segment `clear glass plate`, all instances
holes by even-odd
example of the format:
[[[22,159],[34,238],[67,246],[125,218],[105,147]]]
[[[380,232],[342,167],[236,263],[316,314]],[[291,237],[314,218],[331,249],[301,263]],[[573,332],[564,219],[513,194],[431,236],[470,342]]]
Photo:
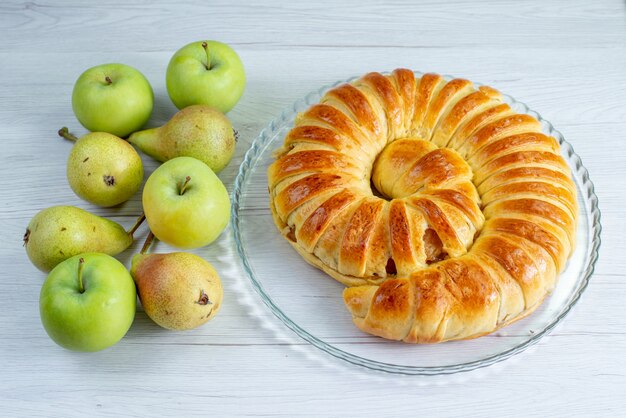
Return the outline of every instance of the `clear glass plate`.
[[[563,154],[571,167],[578,190],[579,216],[577,247],[551,296],[530,316],[492,334],[474,340],[449,342],[432,345],[413,345],[391,341],[365,334],[352,325],[351,316],[344,306],[342,298],[342,285],[321,271],[307,264],[277,231],[270,213],[266,171],[273,161],[272,152],[282,144],[286,134],[293,126],[295,115],[318,102],[327,89],[355,78],[324,87],[300,99],[267,126],[255,140],[246,154],[235,182],[232,211],[234,240],[245,271],[255,290],[274,315],[299,336],[322,351],[353,364],[384,372],[413,375],[443,375],[473,370],[494,364],[521,352],[537,342],[563,319],[578,300],[588,283],[598,256],[601,229],[598,202],[588,172],[571,146],[551,124],[524,104],[505,95],[506,100],[517,112],[531,114],[542,123],[545,132],[560,140]]]

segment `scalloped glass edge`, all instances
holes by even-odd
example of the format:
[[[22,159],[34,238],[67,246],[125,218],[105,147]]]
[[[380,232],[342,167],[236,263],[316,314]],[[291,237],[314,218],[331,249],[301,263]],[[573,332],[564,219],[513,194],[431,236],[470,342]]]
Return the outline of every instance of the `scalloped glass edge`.
[[[502,94],[506,102],[518,112],[528,114],[536,118],[542,125],[548,134],[556,138],[567,158],[573,173],[582,180],[580,187],[590,205],[589,209],[591,249],[587,254],[586,266],[582,282],[562,311],[546,326],[527,340],[518,345],[500,353],[481,359],[449,366],[423,367],[405,366],[365,359],[337,348],[308,333],[284,314],[265,291],[263,285],[255,278],[242,243],[239,226],[239,210],[243,189],[251,169],[275,136],[276,128],[294,118],[299,109],[305,109],[318,102],[326,91],[338,85],[355,80],[361,76],[355,76],[348,79],[326,85],[298,100],[291,106],[285,109],[262,130],[245,154],[236,177],[232,194],[231,219],[233,236],[237,252],[242,263],[246,274],[255,291],[273,314],[285,325],[306,342],[336,358],[352,364],[376,371],[396,374],[420,376],[432,376],[447,375],[484,368],[505,360],[528,349],[555,328],[576,304],[587,287],[595,267],[601,242],[600,234],[602,229],[600,221],[601,215],[595,190],[588,171],[584,166],[581,159],[559,131],[548,121],[542,118],[538,112],[532,110],[525,104],[506,94]],[[415,71],[416,77],[421,77],[423,73]],[[447,81],[455,77],[443,75]],[[476,87],[484,84],[473,82]],[[391,72],[380,72],[385,75]]]

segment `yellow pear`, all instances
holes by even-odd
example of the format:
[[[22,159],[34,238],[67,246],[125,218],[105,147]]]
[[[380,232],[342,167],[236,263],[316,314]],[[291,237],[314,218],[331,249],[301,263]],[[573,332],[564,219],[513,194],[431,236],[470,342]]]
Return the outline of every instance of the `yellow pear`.
[[[116,222],[97,216],[77,207],[69,206],[55,206],[43,210],[36,214],[29,223],[23,238],[27,254],[32,263],[40,270],[48,272],[61,262],[75,255],[87,252],[105,253],[109,255],[116,255],[128,248],[133,241],[133,234],[136,229],[145,218],[142,214],[131,230],[127,231]]]
[[[87,201],[103,207],[115,206],[128,200],[139,190],[143,180],[143,167],[141,158],[132,146],[124,140],[114,135],[104,132],[92,132],[78,139],[64,127],[59,131],[59,135],[76,143],[69,154],[67,165],[67,178],[70,186],[77,196]]]
[[[233,156],[236,144],[234,131],[231,122],[223,113],[207,105],[193,105],[180,110],[163,126],[133,133],[128,139],[128,141],[150,156],[162,162],[181,156],[193,157],[204,162],[216,173],[220,171],[229,163]]]
[[[140,300],[145,312],[155,323],[164,328],[174,330],[187,330],[200,326],[214,317],[221,306],[223,295],[222,285],[218,274],[212,266],[202,258],[194,254],[183,252],[164,254],[138,254],[133,257],[131,269],[131,274],[136,283]]]

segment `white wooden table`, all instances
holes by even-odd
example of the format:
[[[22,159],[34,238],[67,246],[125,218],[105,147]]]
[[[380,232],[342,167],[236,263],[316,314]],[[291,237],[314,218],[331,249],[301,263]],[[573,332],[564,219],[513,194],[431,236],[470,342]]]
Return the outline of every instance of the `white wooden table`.
[[[626,137],[626,5],[623,0],[565,1],[334,2],[317,2],[313,5],[269,2],[246,5],[231,1],[179,3],[171,1],[57,1],[25,2],[6,0],[0,4],[0,268],[0,416],[173,415],[263,415],[496,416],[596,416],[623,415],[626,402]],[[55,136],[57,129],[66,124],[75,134],[85,133],[72,114],[70,99],[74,79],[88,67],[107,62],[122,62],[140,69],[155,88],[156,104],[150,127],[162,124],[176,112],[165,91],[165,69],[172,53],[186,43],[203,38],[220,40],[234,46],[245,64],[248,81],[243,99],[229,115],[240,134],[236,157],[220,176],[230,189],[245,151],[264,126],[289,104],[319,86],[368,71],[402,67],[458,75],[493,86],[532,106],[559,129],[581,157],[595,183],[603,216],[603,243],[595,274],[580,302],[562,324],[528,353],[460,383],[436,385],[422,379],[395,379],[336,364],[283,328],[242,281],[237,255],[228,236],[213,246],[196,251],[224,271],[225,303],[215,320],[193,332],[173,333],[159,329],[140,311],[128,335],[115,347],[95,354],[74,353],[59,348],[45,335],[38,314],[38,293],[45,276],[29,263],[21,244],[24,227],[37,211],[55,204],[73,204],[129,225],[140,211],[140,196],[117,208],[104,211],[75,197],[65,180],[65,161],[71,145]],[[143,228],[138,242],[119,258],[127,264],[146,234]],[[157,164],[147,156],[144,160],[148,174]]]

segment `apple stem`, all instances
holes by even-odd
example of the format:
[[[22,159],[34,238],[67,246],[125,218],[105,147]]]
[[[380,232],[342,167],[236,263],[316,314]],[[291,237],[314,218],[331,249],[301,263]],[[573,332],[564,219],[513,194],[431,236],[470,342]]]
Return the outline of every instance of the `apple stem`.
[[[208,45],[206,41],[204,42],[202,42],[202,47],[204,48],[206,55],[207,59],[207,63],[205,65],[206,69],[209,70],[211,69],[211,61],[210,54],[208,50]]]
[[[82,276],[84,265],[84,258],[81,257],[79,260],[78,269],[78,278],[79,292],[82,293],[85,291],[83,283]]]
[[[71,141],[75,142],[79,139],[77,137],[70,133],[67,127],[62,127],[62,128],[58,130],[58,135],[66,139]]]
[[[155,237],[151,230],[150,231],[140,251],[140,254],[145,254],[148,250],[152,243]]]
[[[107,85],[108,85],[112,84],[112,81],[110,77],[109,76],[105,76],[105,81]]]
[[[185,181],[181,187],[179,194],[182,195],[183,195],[186,189],[191,178],[190,176],[186,176]]]
[[[130,237],[134,239],[133,235],[141,224],[142,224],[145,219],[145,213],[142,212],[142,213],[138,219],[136,221],[132,228],[127,232]]]

